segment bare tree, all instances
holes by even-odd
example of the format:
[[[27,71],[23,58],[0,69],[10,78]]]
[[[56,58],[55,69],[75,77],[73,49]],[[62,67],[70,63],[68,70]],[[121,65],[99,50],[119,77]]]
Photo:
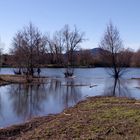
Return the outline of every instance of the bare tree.
[[[128,59],[127,55],[124,55],[125,50],[124,49],[122,41],[120,37],[118,29],[111,23],[107,26],[107,27],[106,31],[105,31],[103,39],[101,40],[100,47],[102,50],[101,54],[103,62],[104,61],[106,61],[106,66],[109,67],[109,74],[115,78],[116,79],[117,79],[123,75],[126,70],[125,63],[126,65],[126,60]]]
[[[51,64],[53,64],[62,65],[63,61],[63,57],[64,45],[63,35],[61,29],[60,31],[56,31],[54,34],[52,38],[51,37],[47,37],[48,46],[49,50],[48,48],[49,52],[51,61],[50,60]]]
[[[68,25],[65,25],[61,30],[57,31],[54,33],[53,37],[48,36],[47,39],[47,43],[49,52],[48,52],[51,64],[56,64],[61,65],[63,64],[66,68],[66,72],[64,73],[66,77],[68,76],[72,76],[74,72],[74,71],[73,67],[75,63],[75,53],[74,53],[80,46],[80,45],[84,40],[84,33],[81,33],[75,26],[73,31],[72,31]]]
[[[24,27],[23,30],[19,31],[15,36],[13,40],[13,45],[12,54],[14,55],[17,62],[18,67],[21,67],[25,69],[24,72],[28,75],[34,76],[35,68],[41,69],[40,68],[41,58],[45,51],[46,41],[46,37],[34,26],[30,22],[29,26]]]
[[[2,67],[2,57],[4,44],[1,40],[0,38],[0,67]]]
[[[71,30],[68,25],[65,25],[63,29],[62,28],[63,34],[64,44],[66,55],[66,64],[67,68],[65,73],[64,73],[66,77],[68,76],[72,76],[74,72],[73,65],[74,67],[74,53],[80,46],[80,45],[84,40],[84,33],[82,33],[75,27],[74,26],[74,30]]]
[[[26,57],[24,52],[25,52],[24,48],[22,46],[22,37],[23,39],[22,34],[21,32],[18,32],[13,40],[13,45],[15,47],[11,49],[11,53],[13,57],[11,58],[13,58],[11,63],[14,67],[18,67],[19,69],[16,71],[14,72],[17,74],[21,74],[21,69],[26,66],[26,62],[25,61]]]
[[[64,47],[64,43],[62,31],[58,31],[57,33],[56,31],[53,37],[53,44],[54,48],[55,60],[56,60],[58,64],[62,64],[63,60],[62,61],[63,58],[62,53],[63,55]]]

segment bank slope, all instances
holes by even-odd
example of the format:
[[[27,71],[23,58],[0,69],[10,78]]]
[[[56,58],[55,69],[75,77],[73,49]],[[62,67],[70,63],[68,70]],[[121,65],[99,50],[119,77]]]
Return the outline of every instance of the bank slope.
[[[117,139],[121,140],[128,139],[132,140],[133,139],[140,139],[140,101],[132,99],[123,98],[109,97],[93,97],[83,101],[79,102],[78,104],[71,108],[65,110],[61,113],[57,115],[53,115],[46,117],[37,118],[31,121],[24,124],[18,126],[14,126],[9,128],[0,130],[0,138],[5,139],[20,139],[24,140],[37,139],[108,139],[106,140],[113,139]]]

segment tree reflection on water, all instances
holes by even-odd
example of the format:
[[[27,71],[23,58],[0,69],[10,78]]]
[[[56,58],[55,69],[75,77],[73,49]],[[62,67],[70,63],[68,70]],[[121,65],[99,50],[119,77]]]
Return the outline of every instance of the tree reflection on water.
[[[44,86],[42,85],[27,85],[17,84],[15,85],[11,85],[10,96],[10,100],[12,100],[12,106],[14,111],[16,112],[17,116],[21,116],[24,117],[25,120],[30,118],[35,115],[39,112],[43,110],[42,109],[40,105],[43,100],[46,99],[46,94],[44,90]]]
[[[46,111],[49,107],[50,100],[53,101],[53,108],[51,109],[55,109],[58,104],[62,109],[61,108],[61,112],[64,108],[66,108],[78,102],[82,97],[81,92],[79,88],[75,86],[75,84],[74,80],[69,80],[65,82],[65,85],[62,84],[62,81],[53,79],[49,79],[47,82],[47,84],[33,84],[35,85],[27,84],[14,84],[10,86],[9,91],[10,98],[8,98],[12,101],[12,105],[11,108],[18,118],[19,116],[25,120],[32,118],[33,116],[42,115],[46,115],[51,113]]]
[[[0,93],[0,119],[4,119],[4,117],[2,113],[3,111],[3,103],[2,98]]]
[[[113,78],[108,82],[107,82],[106,86],[105,84],[104,96],[110,96],[123,97],[127,97],[131,98],[131,93],[127,86],[127,81],[123,79],[119,78],[117,79]]]

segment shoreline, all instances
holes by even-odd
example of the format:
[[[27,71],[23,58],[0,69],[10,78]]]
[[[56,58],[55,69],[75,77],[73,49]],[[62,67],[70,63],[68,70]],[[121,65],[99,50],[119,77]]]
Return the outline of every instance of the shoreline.
[[[6,75],[2,74],[4,75],[0,75],[0,86],[2,86],[10,84],[31,84],[29,83],[34,84],[41,84],[45,83],[45,81],[49,78],[47,77],[29,77],[27,80],[27,77],[23,75],[18,75],[4,74]]]
[[[140,100],[131,99],[116,97],[103,97],[89,97],[85,100],[81,101],[74,106],[69,108],[58,114],[39,117],[34,118],[29,121],[22,124],[15,125],[5,128],[0,129],[0,138],[5,139],[17,139],[21,138],[26,140],[27,139],[39,139],[43,138],[50,139],[86,139],[90,138],[93,139],[112,139],[110,138],[117,139],[122,139],[127,138],[129,139],[140,138],[140,134],[138,133],[140,129],[140,116],[139,118],[140,112],[139,108],[140,106]]]

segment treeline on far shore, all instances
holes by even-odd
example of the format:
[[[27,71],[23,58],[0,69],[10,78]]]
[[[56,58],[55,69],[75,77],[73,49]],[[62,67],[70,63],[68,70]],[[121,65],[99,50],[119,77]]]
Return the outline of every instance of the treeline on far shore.
[[[102,50],[99,48],[96,48],[92,49],[82,49],[78,51],[75,51],[74,56],[74,63],[73,67],[81,68],[85,68],[102,67],[106,67],[106,60],[102,59],[102,57],[100,54],[104,50]],[[42,56],[43,57],[41,63],[40,62],[40,67],[45,68],[65,68],[66,66],[66,58],[66,54],[59,54],[47,53]],[[125,67],[140,67],[140,50],[139,50],[136,52],[130,49],[126,49],[124,53],[124,55],[129,55],[129,61],[126,60],[126,62]],[[19,60],[15,61],[15,56],[13,55],[7,54],[3,54],[1,57],[1,67],[18,67],[18,61]]]

